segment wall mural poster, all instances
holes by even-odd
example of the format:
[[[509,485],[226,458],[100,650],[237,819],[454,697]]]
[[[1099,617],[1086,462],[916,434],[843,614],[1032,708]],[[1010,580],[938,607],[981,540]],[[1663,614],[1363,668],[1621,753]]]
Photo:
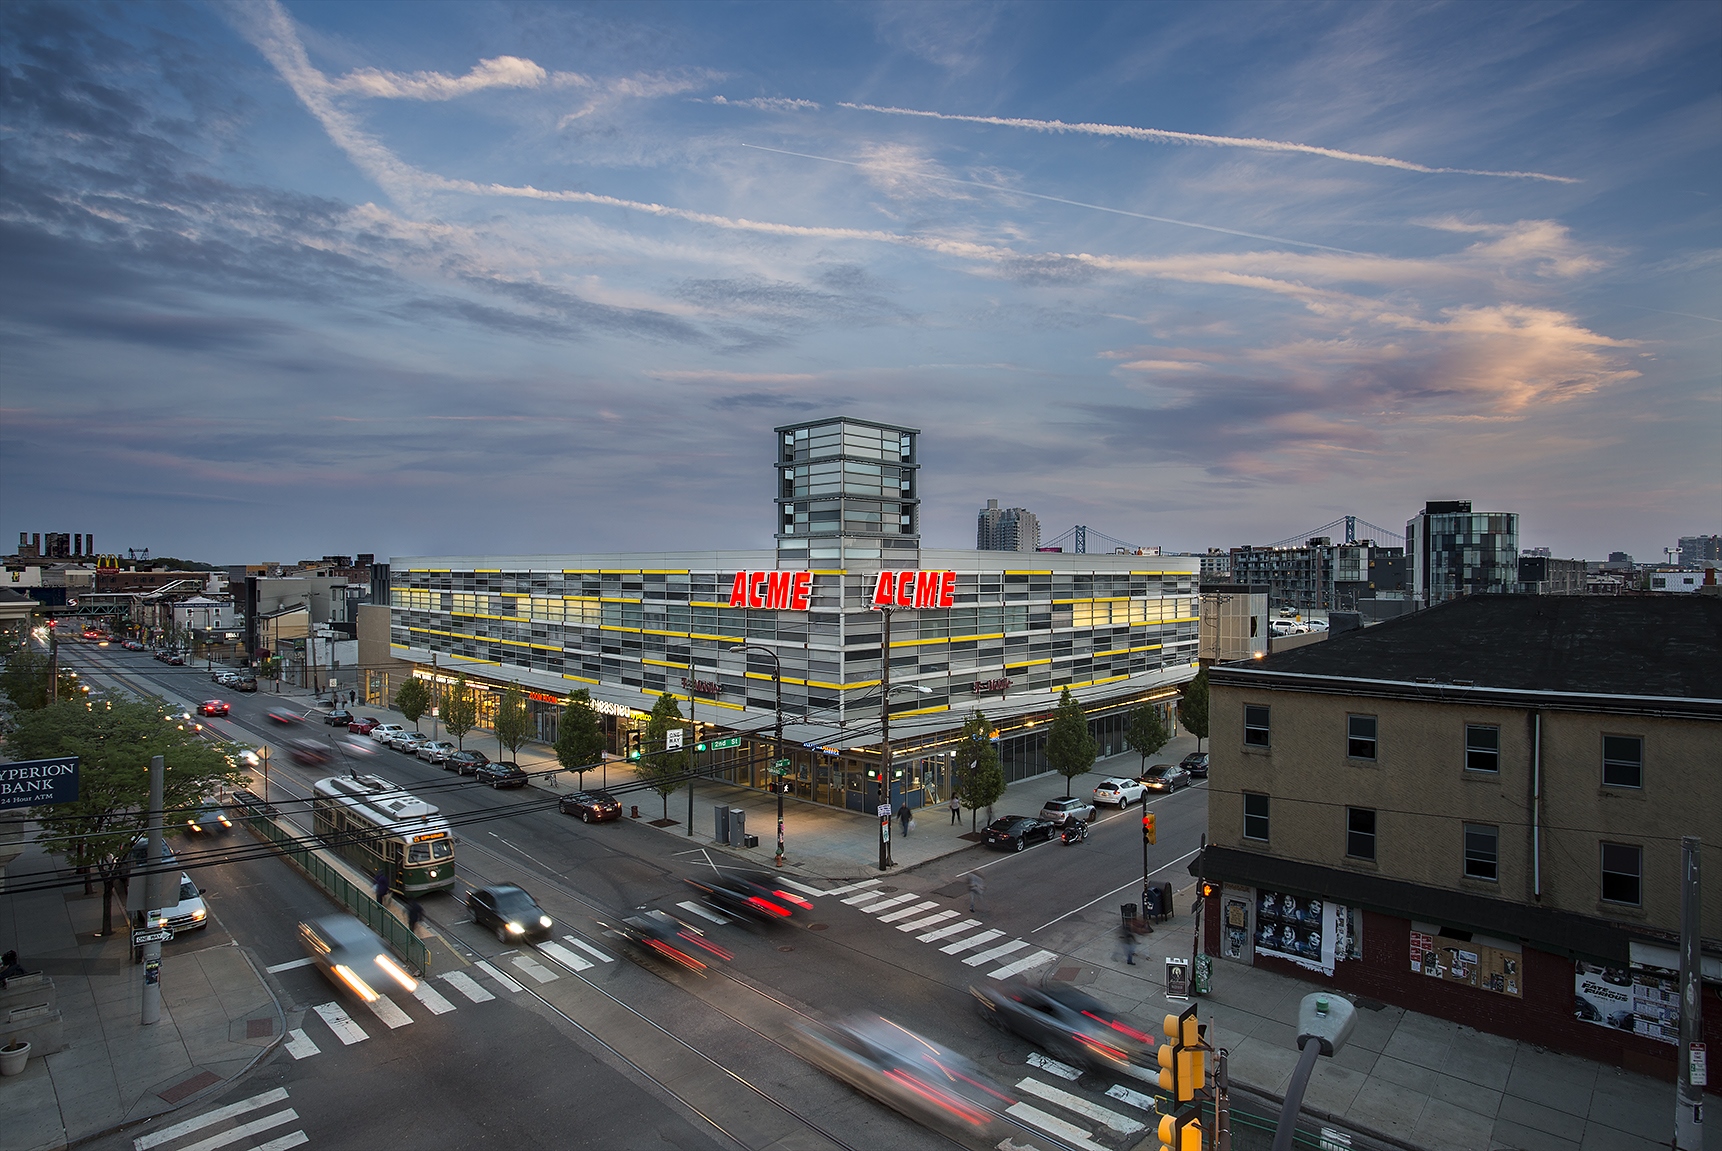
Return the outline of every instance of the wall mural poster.
[[[1495,993],[1518,997],[1522,996],[1522,953],[1414,930],[1409,934],[1411,971]]]
[[[1670,1044],[1678,1044],[1679,993],[1677,979],[1643,969],[1624,970],[1577,962],[1575,966],[1575,1018],[1625,1031]]]
[[[1235,897],[1228,893],[1224,901],[1222,930],[1223,950],[1225,957],[1232,959],[1243,959],[1248,941],[1248,904],[1246,899]]]
[[[1255,951],[1286,959],[1305,967],[1331,975],[1335,960],[1336,908],[1324,901],[1260,889],[1257,893]]]

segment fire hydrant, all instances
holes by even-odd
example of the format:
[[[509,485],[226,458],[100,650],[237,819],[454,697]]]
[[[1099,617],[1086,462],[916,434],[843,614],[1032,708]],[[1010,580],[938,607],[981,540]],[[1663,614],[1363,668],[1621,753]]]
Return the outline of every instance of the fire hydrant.
[[[640,813],[637,805],[631,805],[631,818],[636,819],[640,818]]]

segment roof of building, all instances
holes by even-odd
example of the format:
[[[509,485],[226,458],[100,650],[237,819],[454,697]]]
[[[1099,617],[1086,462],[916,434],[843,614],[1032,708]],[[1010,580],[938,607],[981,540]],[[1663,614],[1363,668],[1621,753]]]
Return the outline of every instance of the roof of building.
[[[1468,596],[1365,629],[1333,635],[1325,642],[1273,655],[1256,665],[1262,672],[1410,682],[1429,682],[1519,690],[1701,699],[1722,698],[1722,599],[1673,594],[1617,597],[1500,595]]]

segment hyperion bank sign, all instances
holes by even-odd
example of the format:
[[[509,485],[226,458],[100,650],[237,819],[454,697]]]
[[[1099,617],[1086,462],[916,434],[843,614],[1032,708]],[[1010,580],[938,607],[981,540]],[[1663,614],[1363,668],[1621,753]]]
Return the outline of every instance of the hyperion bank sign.
[[[60,758],[0,763],[0,810],[14,808],[76,801],[78,797],[78,756]]]

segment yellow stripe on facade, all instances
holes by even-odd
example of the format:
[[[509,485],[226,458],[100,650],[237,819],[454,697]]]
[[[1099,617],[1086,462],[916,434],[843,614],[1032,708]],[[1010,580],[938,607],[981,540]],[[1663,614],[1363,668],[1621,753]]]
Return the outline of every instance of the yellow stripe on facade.
[[[676,664],[641,656],[641,663],[684,671],[688,670],[686,664]]]
[[[631,628],[618,625],[600,625],[599,630],[635,634],[641,634],[641,629],[637,628]]]
[[[1009,575],[1045,575],[1049,576],[1053,574],[1050,569],[1046,570],[1012,570],[1008,569],[1002,574]]]
[[[710,641],[725,642],[740,644],[745,642],[745,637],[715,635],[689,632],[688,634],[690,638]]]
[[[597,686],[601,686],[601,680],[566,673],[562,673],[562,678],[572,680]]]
[[[1058,693],[1066,687],[1077,688],[1100,685],[1127,679],[1129,675],[1119,675],[1082,682],[1047,688],[1049,692]]]
[[[679,574],[683,575],[690,574],[690,569],[640,569],[641,574]]]
[[[950,705],[946,704],[907,711],[892,713],[896,718],[910,716],[948,711],[950,710]]]
[[[1025,661],[1013,663],[1008,663],[1004,665],[1006,670],[1014,668],[1023,668],[1051,663],[1053,661],[1049,658],[1041,658],[1043,659]]]
[[[453,659],[499,667],[503,666],[500,661],[495,661],[487,660],[476,657],[467,656],[457,653],[443,653]]]
[[[1145,645],[1147,646],[1135,647],[1128,649],[1130,653],[1159,650],[1164,646],[1160,644]]]
[[[690,606],[697,607],[724,609],[729,609],[732,605],[725,601],[721,602],[715,601],[696,601],[690,600]]]

